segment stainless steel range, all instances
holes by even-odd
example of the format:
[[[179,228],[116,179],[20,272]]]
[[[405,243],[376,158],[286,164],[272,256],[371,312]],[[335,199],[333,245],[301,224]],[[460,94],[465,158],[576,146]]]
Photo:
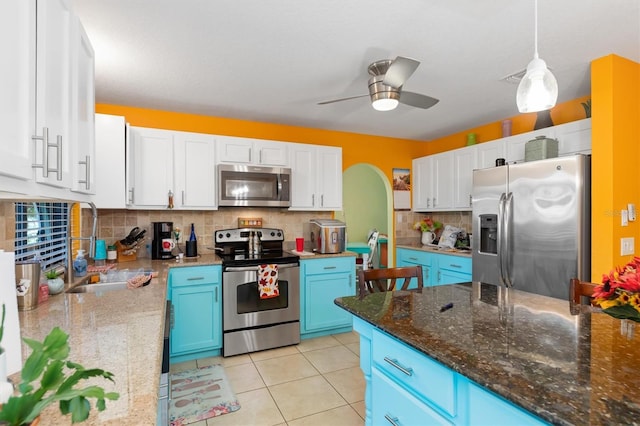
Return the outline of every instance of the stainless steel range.
[[[223,325],[223,356],[230,356],[300,343],[300,306],[299,257],[283,250],[284,233],[281,229],[261,228],[236,228],[216,231],[214,235],[215,246],[218,256],[222,259]],[[279,297],[261,298],[258,286],[258,270],[261,265],[277,265]]]

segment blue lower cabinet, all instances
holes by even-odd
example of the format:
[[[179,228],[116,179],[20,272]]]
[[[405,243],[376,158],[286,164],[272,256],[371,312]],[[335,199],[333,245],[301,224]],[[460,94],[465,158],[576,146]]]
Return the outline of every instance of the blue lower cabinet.
[[[435,360],[398,340],[359,318],[354,318],[354,330],[360,334],[360,364],[366,383],[365,397],[366,413],[365,425],[513,425],[524,426],[531,425],[538,426],[547,424],[543,420],[516,406]]]
[[[423,282],[424,286],[430,286],[469,282],[471,281],[472,265],[472,261],[471,257],[460,256],[436,253],[422,250],[417,250],[402,248],[398,248],[396,252],[396,263],[398,267],[411,266],[421,266],[423,270]],[[415,288],[412,282],[411,288]]]
[[[350,331],[352,327],[352,315],[334,304],[334,300],[339,297],[351,296],[356,295],[355,257],[332,257],[319,259],[301,261],[301,337],[305,338]]]
[[[472,271],[472,259],[468,257],[445,255],[437,255],[438,266],[437,285],[453,284],[456,283],[470,282],[472,278],[471,269]]]
[[[172,362],[179,362],[204,356],[218,355],[222,346],[222,304],[221,269],[218,265],[202,267],[184,267],[169,271],[169,296],[172,307],[172,322],[170,342],[170,354]]]
[[[423,273],[423,286],[431,286],[433,282],[433,270],[432,265],[433,257],[431,253],[417,250],[413,250],[398,248],[396,251],[396,263],[397,267],[404,267],[421,266]],[[409,288],[416,288],[417,284],[415,279],[413,278]]]

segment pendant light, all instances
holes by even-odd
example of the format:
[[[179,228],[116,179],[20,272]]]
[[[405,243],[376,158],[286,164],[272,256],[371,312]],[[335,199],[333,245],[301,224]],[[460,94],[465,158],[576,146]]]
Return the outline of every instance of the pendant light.
[[[537,37],[538,39],[537,30],[538,25],[537,20],[537,0],[534,0],[535,15],[534,26],[534,36],[535,48],[533,60],[528,64],[526,73],[519,84],[517,91],[517,104],[519,112],[523,113],[532,112],[536,112],[550,109],[555,106],[558,94],[558,85],[556,79],[547,67],[545,61],[539,58],[538,54]]]

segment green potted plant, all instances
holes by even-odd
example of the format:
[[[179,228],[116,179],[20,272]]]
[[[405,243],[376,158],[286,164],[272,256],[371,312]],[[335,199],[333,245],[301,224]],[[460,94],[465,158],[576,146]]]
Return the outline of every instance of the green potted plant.
[[[81,388],[75,386],[82,380],[94,377],[102,377],[113,382],[113,374],[100,369],[86,369],[81,365],[67,360],[69,354],[68,335],[57,326],[45,338],[42,343],[28,338],[22,339],[32,350],[21,371],[21,380],[17,387],[19,394],[10,398],[0,411],[0,424],[16,425],[27,425],[34,421],[41,413],[44,408],[53,403],[58,403],[60,411],[63,415],[71,414],[72,423],[82,422],[88,418],[91,409],[91,405],[88,398],[95,398],[97,410],[102,411],[106,408],[106,399],[115,400],[119,399],[119,394],[115,392],[107,392],[101,387],[92,385]]]
[[[46,272],[45,275],[47,279],[47,284],[49,288],[49,294],[53,295],[61,293],[64,289],[64,281],[59,277],[59,273],[54,269],[53,269]]]

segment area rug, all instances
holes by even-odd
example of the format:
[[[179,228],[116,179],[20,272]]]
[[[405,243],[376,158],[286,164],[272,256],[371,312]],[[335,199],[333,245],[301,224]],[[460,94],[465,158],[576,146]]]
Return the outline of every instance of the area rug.
[[[230,386],[222,364],[208,366],[170,374],[171,398],[169,413],[170,425],[175,426],[181,426],[239,410],[241,406]]]

